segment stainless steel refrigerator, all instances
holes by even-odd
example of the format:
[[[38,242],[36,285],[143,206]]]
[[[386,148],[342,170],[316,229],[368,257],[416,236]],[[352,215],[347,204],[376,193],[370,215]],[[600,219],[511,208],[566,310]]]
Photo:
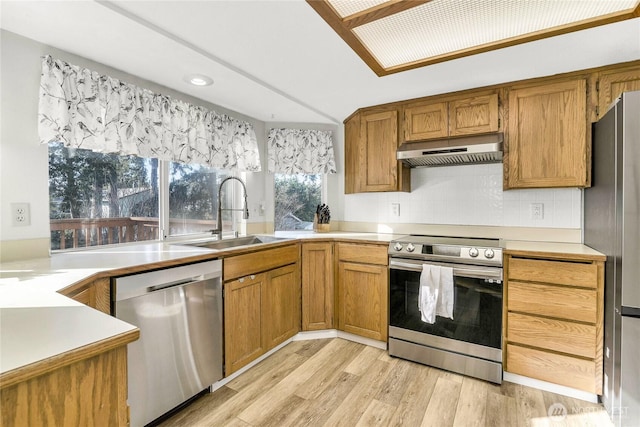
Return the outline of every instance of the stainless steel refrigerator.
[[[584,190],[584,243],[589,246],[607,255],[605,270],[604,380],[602,402],[616,424],[622,426],[640,426],[640,91],[624,93],[593,127],[593,141],[592,160],[593,164],[592,187]]]

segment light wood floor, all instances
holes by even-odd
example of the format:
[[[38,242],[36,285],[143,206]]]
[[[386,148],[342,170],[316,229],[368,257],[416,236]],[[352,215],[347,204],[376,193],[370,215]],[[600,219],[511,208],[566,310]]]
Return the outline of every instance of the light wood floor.
[[[389,357],[385,351],[340,339],[293,342],[213,393],[204,396],[165,422],[162,426],[436,426],[608,426],[612,425],[604,409],[598,405],[510,383],[496,385],[403,360]],[[555,403],[563,404],[569,414],[561,420],[547,416],[549,407]]]

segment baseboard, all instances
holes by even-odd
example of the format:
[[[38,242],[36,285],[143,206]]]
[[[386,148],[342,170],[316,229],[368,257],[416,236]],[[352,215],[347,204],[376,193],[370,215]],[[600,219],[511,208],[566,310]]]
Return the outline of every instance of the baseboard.
[[[505,371],[503,374],[503,381],[506,381],[554,393],[594,403],[598,403],[598,395],[579,390],[573,388],[555,384],[511,373]]]

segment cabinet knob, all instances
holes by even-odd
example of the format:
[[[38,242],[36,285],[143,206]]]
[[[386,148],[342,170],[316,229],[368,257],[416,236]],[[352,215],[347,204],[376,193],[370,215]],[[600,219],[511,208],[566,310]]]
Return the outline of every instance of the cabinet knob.
[[[250,279],[253,280],[254,280],[256,276],[254,275],[250,275]]]
[[[239,279],[239,282],[242,283],[244,282],[245,278],[243,277]]]

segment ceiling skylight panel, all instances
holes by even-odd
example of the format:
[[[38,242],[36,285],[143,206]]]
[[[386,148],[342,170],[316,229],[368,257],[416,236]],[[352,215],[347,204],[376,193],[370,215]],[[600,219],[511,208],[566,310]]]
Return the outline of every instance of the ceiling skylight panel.
[[[515,37],[594,18],[637,7],[638,0],[610,0],[604,1],[570,0],[434,0],[419,6],[357,27],[352,30],[380,64],[385,69],[505,40]]]
[[[349,16],[354,14],[377,6],[381,4],[389,2],[391,0],[329,0],[329,2],[342,18]]]

